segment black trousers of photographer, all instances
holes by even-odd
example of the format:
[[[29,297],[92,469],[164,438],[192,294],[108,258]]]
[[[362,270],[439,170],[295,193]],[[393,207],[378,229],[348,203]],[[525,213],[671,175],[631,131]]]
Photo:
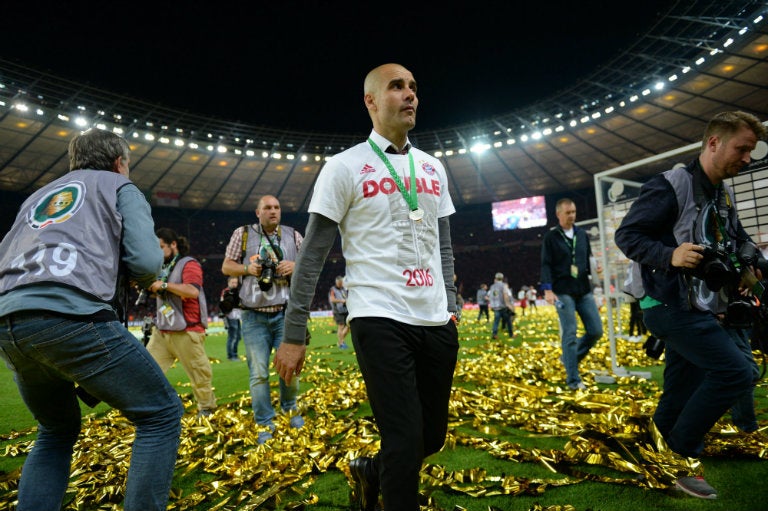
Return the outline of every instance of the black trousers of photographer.
[[[644,310],[644,321],[649,330],[666,342],[666,357],[664,375],[663,392],[653,417],[655,424],[671,449],[682,456],[697,457],[702,453],[704,436],[721,416],[745,393],[750,391],[753,384],[752,368],[743,353],[713,314],[695,310],[686,311],[663,305],[658,305]]]
[[[453,320],[442,326],[413,326],[385,318],[354,318],[350,324],[353,344],[381,439],[381,450],[376,459],[385,509],[403,511],[419,511],[418,496],[419,474],[424,458],[440,450],[443,445],[447,431],[448,407],[458,349],[458,332]]]

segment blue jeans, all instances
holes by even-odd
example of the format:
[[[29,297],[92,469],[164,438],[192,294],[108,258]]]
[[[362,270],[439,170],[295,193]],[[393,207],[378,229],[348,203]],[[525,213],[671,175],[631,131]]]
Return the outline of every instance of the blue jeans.
[[[738,399],[730,409],[732,421],[741,431],[752,432],[758,429],[754,403],[754,385]],[[760,369],[753,356],[750,340],[745,329],[738,329],[728,328],[727,331],[745,357],[751,369],[754,383],[758,381],[760,377]]]
[[[276,415],[270,398],[269,373],[270,358],[273,349],[277,350],[282,341],[284,328],[284,312],[274,313],[266,313],[248,310],[243,310],[242,317],[243,341],[245,349],[250,376],[249,384],[255,421],[258,425],[267,426],[273,426],[273,420]],[[299,391],[299,377],[294,377],[288,386],[282,378],[279,378],[279,389],[280,405],[283,412],[297,410],[297,398]]]
[[[502,309],[493,309],[494,314],[494,318],[492,326],[492,334],[494,338],[497,336],[499,328],[500,323],[505,323],[505,327],[509,336],[511,337],[513,336],[512,323],[512,316],[511,311],[507,308]],[[506,322],[501,320],[506,319]]]
[[[731,337],[712,314],[695,310],[684,311],[661,305],[644,310],[644,321],[649,331],[665,342],[665,362],[663,391],[653,418],[654,422],[670,448],[677,453],[687,457],[695,457],[702,453],[704,436],[721,416],[753,387],[753,375],[752,368],[744,354]]]
[[[240,319],[231,319],[225,316],[224,319],[224,323],[227,329],[227,342],[226,346],[228,359],[233,359],[238,357],[238,345],[242,335]]]
[[[70,320],[35,311],[9,315],[0,319],[0,353],[14,374],[21,397],[38,422],[38,436],[24,464],[19,485],[18,511],[60,510],[69,479],[73,447],[81,428],[80,407],[75,392],[75,383],[91,395],[117,409],[134,424],[136,429],[125,491],[124,510],[129,511],[166,510],[179,442],[183,409],[180,399],[156,363],[138,340],[117,321],[92,323]]]
[[[556,309],[558,314],[561,333],[561,344],[562,356],[561,360],[566,370],[566,384],[573,389],[582,382],[578,367],[580,361],[587,355],[589,351],[603,335],[602,321],[592,293],[588,293],[575,299],[572,295],[562,294],[557,295],[560,303],[556,303]],[[577,339],[577,325],[576,316],[577,312],[585,329],[585,333]]]

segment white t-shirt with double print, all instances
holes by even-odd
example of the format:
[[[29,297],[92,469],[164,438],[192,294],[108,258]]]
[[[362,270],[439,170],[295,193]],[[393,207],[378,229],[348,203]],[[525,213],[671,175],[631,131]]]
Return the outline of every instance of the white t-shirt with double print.
[[[420,222],[409,219],[409,207],[385,164],[368,143],[364,142],[332,157],[320,171],[308,211],[325,216],[339,224],[343,252],[346,262],[349,320],[359,317],[385,317],[405,323],[429,326],[445,324],[449,319],[440,255],[437,219],[453,214],[455,210],[449,194],[446,173],[439,160],[418,149],[411,148],[415,166],[415,178],[419,209],[424,210],[424,217]],[[385,154],[403,183],[410,190],[409,156],[396,154]],[[369,137],[384,151],[391,143],[373,131]]]

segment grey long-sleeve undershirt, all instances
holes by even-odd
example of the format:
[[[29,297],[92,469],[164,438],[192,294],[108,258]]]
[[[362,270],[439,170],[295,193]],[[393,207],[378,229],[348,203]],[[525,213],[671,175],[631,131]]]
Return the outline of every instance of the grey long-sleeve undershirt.
[[[286,311],[284,341],[289,344],[304,344],[311,303],[323,265],[334,242],[338,229],[338,223],[320,214],[311,213],[302,246],[297,257],[291,282],[290,295]],[[456,312],[456,290],[453,280],[454,270],[450,231],[450,223],[448,217],[438,218],[438,228],[442,269],[449,312]]]

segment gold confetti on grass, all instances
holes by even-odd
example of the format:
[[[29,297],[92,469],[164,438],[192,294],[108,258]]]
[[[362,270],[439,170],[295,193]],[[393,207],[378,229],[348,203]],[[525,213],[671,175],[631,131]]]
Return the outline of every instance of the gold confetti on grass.
[[[467,320],[459,326],[462,346],[449,408],[449,431],[445,450],[461,446],[483,451],[496,458],[545,467],[551,478],[529,478],[490,473],[478,467],[452,471],[435,464],[426,464],[421,472],[422,511],[441,511],[430,496],[438,489],[476,497],[499,495],[542,495],[548,488],[590,481],[655,489],[667,489],[680,474],[701,470],[697,460],[683,459],[668,450],[650,421],[660,391],[655,383],[633,376],[617,378],[615,385],[595,385],[593,374],[610,367],[608,343],[603,339],[580,365],[588,391],[567,390],[561,365],[557,321],[554,312],[542,307],[524,328],[515,331],[520,341],[490,339],[490,325]],[[334,360],[320,350],[311,352],[301,381],[311,387],[300,398],[306,426],[298,431],[289,427],[287,416],[278,416],[274,438],[261,446],[257,441],[259,429],[253,422],[248,391],[226,397],[212,416],[197,418],[188,394],[184,406],[190,411],[184,418],[171,507],[179,511],[192,510],[203,503],[211,510],[244,510],[271,509],[278,505],[294,510],[311,508],[319,499],[308,490],[318,476],[328,471],[342,471],[349,480],[348,462],[357,456],[374,454],[379,448],[375,422],[365,415],[366,391],[356,366]],[[111,411],[101,416],[86,416],[75,451],[65,510],[119,510],[135,431],[119,412]],[[765,442],[758,436],[741,434],[726,420],[716,425],[708,440],[706,456],[751,456],[768,459]],[[660,364],[646,357],[641,345],[620,340],[618,365],[631,368]],[[0,509],[13,509],[19,477],[19,471],[0,475]],[[7,434],[4,456],[25,456],[31,448],[30,431]],[[563,439],[560,448],[536,448],[537,439]],[[178,489],[179,480],[195,480],[193,491]],[[530,509],[543,511],[574,510],[569,506],[535,507]],[[521,444],[500,439],[514,429]],[[589,466],[610,468],[595,476]]]

